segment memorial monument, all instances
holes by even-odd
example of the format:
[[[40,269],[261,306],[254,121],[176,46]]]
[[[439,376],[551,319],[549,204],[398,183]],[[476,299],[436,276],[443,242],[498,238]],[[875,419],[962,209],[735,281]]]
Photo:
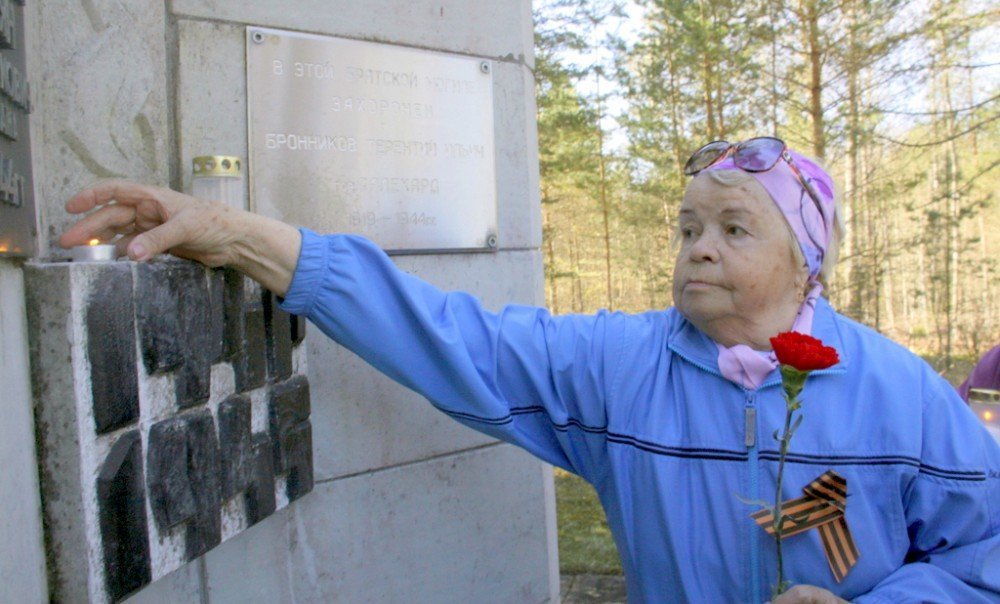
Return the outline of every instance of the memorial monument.
[[[72,193],[100,178],[125,177],[191,192],[208,155],[241,160],[244,179],[219,184],[222,200],[322,232],[357,231],[388,249],[401,267],[441,286],[473,292],[489,307],[542,301],[541,238],[534,117],[530,2],[247,2],[187,0],[102,3],[85,0],[21,3],[0,1],[0,215],[0,377],[10,398],[0,459],[6,466],[0,496],[8,512],[0,531],[0,596],[7,601],[284,601],[544,601],[559,597],[551,469],[520,451],[465,429],[277,307],[272,296],[231,271],[206,269],[181,260],[79,262],[97,249],[74,255],[54,243],[72,219],[61,206]]]

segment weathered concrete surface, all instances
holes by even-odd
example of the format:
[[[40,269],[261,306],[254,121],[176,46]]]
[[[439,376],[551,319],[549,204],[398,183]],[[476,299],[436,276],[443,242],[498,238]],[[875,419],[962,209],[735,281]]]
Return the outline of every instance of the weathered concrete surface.
[[[40,477],[42,489],[47,495],[44,517],[45,536],[49,555],[67,559],[67,564],[57,570],[54,566],[49,566],[48,589],[53,599],[69,601],[90,601],[88,569],[91,565],[87,543],[97,529],[82,521],[86,486],[74,470],[81,467],[78,427],[75,413],[62,412],[54,405],[48,408],[39,408],[36,415],[39,450]],[[71,288],[69,266],[62,270],[42,272],[29,265],[25,270],[27,285],[26,297],[29,331],[31,336],[32,378],[35,399],[44,398],[61,402],[67,410],[75,407],[76,391],[73,350],[83,351],[82,330],[75,328],[72,301],[62,294]],[[55,468],[65,468],[69,471],[63,476]],[[50,443],[64,443],[64,446],[46,446]],[[92,505],[97,505],[91,493]]]
[[[54,241],[74,219],[63,210],[63,204],[76,191],[101,179],[118,176],[167,185],[172,154],[168,110],[165,3],[160,0],[144,0],[132,2],[95,2],[91,0],[57,0],[27,3],[25,15],[28,39],[28,75],[32,91],[32,147],[36,204],[41,220],[39,257],[61,252]]]
[[[250,3],[231,0],[173,0],[172,9],[177,17],[191,17],[283,28],[467,54],[479,55],[533,64],[532,18],[529,2],[504,3],[481,0],[442,0],[435,2],[410,2],[394,0],[367,0],[363,2],[348,0],[301,0],[291,3],[286,0],[260,0]]]
[[[495,62],[493,70],[497,192],[498,196],[498,238],[501,249],[540,249],[542,242],[541,215],[538,165],[536,111],[533,72],[521,65]]]
[[[248,154],[247,139],[247,100],[245,42],[245,27],[230,23],[179,19],[177,23],[179,53],[177,67],[176,109],[179,122],[184,126],[177,132],[183,190],[190,191],[192,158],[204,155],[232,155],[246,158]],[[244,172],[244,191],[248,191],[248,174]]]

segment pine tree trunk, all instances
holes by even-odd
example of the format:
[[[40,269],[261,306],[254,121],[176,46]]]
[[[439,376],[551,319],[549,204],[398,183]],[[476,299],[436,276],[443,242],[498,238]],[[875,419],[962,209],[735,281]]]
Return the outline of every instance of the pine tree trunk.
[[[809,93],[810,97],[809,111],[813,128],[813,155],[820,160],[824,160],[826,150],[824,117],[822,99],[823,86],[822,81],[822,55],[817,0],[805,0],[805,11],[810,73]]]

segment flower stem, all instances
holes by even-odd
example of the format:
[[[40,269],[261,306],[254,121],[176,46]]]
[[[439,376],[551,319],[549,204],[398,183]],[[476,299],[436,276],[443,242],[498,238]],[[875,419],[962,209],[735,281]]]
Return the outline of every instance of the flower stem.
[[[789,398],[786,393],[786,413],[784,430],[781,436],[780,449],[775,498],[775,504],[773,516],[773,524],[776,541],[777,559],[777,580],[772,592],[772,599],[783,593],[786,587],[783,577],[782,539],[783,535],[782,487],[784,467],[791,437],[790,429],[795,407],[794,400]]]

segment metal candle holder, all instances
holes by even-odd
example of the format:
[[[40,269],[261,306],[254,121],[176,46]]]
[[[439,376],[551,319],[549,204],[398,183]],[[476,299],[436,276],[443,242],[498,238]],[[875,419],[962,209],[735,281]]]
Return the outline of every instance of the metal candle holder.
[[[103,244],[97,239],[93,239],[86,245],[76,246],[72,248],[72,260],[75,262],[104,262],[115,261],[117,258],[117,253],[116,246],[112,244]]]

